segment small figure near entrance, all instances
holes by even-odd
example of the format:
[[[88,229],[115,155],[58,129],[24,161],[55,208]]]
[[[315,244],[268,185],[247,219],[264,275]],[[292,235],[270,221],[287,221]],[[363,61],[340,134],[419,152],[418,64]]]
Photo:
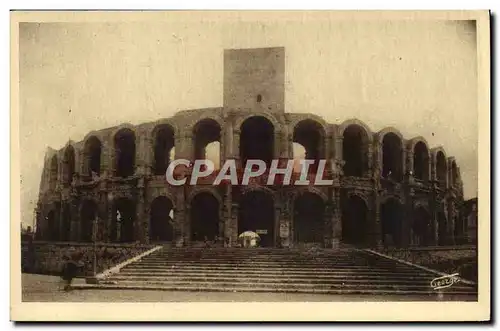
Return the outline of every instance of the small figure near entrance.
[[[250,231],[245,231],[239,235],[239,239],[241,247],[246,247],[244,248],[252,247],[256,247],[258,246],[260,241],[260,237],[256,232]]]

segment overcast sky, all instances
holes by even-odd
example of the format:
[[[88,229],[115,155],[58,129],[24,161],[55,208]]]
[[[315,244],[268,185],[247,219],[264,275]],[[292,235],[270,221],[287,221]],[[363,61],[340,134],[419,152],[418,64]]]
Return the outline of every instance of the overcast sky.
[[[284,46],[286,53],[286,112],[314,112],[334,124],[353,117],[361,119],[375,132],[389,125],[398,128],[406,138],[423,135],[432,147],[442,145],[448,156],[455,156],[461,169],[466,199],[477,195],[477,63],[475,27],[468,21],[334,21],[323,19],[297,19],[285,21],[240,22],[206,20],[185,22],[181,19],[169,22],[105,23],[25,23],[20,26],[20,47],[21,173],[22,177],[21,200],[23,222],[31,223],[37,197],[45,151],[48,146],[59,149],[70,139],[80,141],[87,132],[127,122],[135,124],[170,116],[182,109],[222,106],[223,49],[234,48]]]

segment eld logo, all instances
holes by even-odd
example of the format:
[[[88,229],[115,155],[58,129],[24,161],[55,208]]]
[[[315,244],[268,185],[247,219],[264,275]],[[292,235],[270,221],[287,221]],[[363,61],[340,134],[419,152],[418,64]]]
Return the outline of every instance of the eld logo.
[[[458,275],[460,274],[456,273],[455,274],[447,275],[433,279],[430,284],[431,287],[435,290],[446,288],[451,286],[454,284],[459,282],[460,280]]]

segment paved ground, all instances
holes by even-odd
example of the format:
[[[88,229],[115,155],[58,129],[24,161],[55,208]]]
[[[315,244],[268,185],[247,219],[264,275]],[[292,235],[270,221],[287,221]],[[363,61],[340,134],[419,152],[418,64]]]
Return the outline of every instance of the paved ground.
[[[321,302],[360,301],[419,301],[438,300],[437,295],[436,298],[423,297],[419,298],[403,296],[397,297],[377,296],[353,296],[306,294],[260,293],[203,292],[154,291],[94,290],[76,290],[69,292],[61,291],[61,282],[59,277],[40,275],[22,274],[22,300],[25,302]],[[460,300],[466,300],[466,298],[455,297],[449,299]],[[83,282],[80,278],[77,282]]]

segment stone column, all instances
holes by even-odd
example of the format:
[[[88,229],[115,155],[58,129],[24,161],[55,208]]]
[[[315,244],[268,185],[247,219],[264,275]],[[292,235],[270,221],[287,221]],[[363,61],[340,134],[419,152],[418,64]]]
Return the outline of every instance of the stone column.
[[[149,132],[144,132],[143,134],[144,146],[144,151],[143,149],[144,157],[144,175],[148,176],[152,174],[153,173],[154,153],[154,143],[152,138],[149,134]]]
[[[436,191],[437,185],[438,184],[433,184],[429,204],[429,208],[431,220],[430,220],[432,228],[432,245],[438,245],[439,241],[439,235],[438,231],[439,227],[437,214],[439,206],[436,202],[438,197],[437,190]]]
[[[291,226],[291,222],[290,203],[291,203],[288,196],[284,196],[284,204],[285,204],[281,210],[280,227],[279,232],[282,246],[285,247],[291,247],[292,243],[291,242],[291,231],[290,233]]]
[[[368,144],[367,153],[367,155],[368,171],[366,175],[369,177],[372,177],[374,172],[374,167],[376,166],[374,161],[376,156],[374,149],[374,145],[372,144]]]
[[[64,213],[66,203],[67,205],[67,200],[63,200],[59,211],[59,218],[58,227],[59,239],[60,241],[64,241],[68,239],[67,238],[68,234],[65,234],[64,231],[64,225],[67,221],[65,218],[66,215]]]
[[[219,231],[224,239],[224,247],[229,246],[230,239],[231,235],[231,231],[232,209],[232,186],[228,184],[225,188],[225,192],[222,213],[222,221],[223,227],[222,231]]]
[[[189,215],[189,210],[186,204],[184,192],[185,188],[183,187],[179,187],[176,193],[176,206],[174,212],[175,216],[174,231],[174,240],[176,243],[177,247],[181,247],[187,245],[190,239]]]
[[[414,155],[413,151],[410,146],[410,148],[407,149],[406,156],[407,171],[410,172],[411,170],[412,174],[412,179],[414,176],[413,170],[414,168]]]
[[[240,158],[240,140],[241,132],[238,127],[238,129],[233,129],[233,137],[232,154],[232,158],[239,160]]]
[[[224,128],[223,128],[225,144],[224,143],[224,148],[223,150],[221,145],[221,155],[224,163],[228,158],[230,158],[233,156],[233,141],[234,137],[233,128],[233,124],[231,120],[227,120],[227,121]],[[222,162],[221,164],[221,168],[223,164]]]
[[[280,240],[281,240],[280,236],[281,218],[281,212],[282,208],[279,202],[275,204],[275,219],[273,233],[274,238],[273,239],[274,247],[278,247],[281,245]]]
[[[293,159],[294,155],[293,144],[293,135],[289,133],[288,133],[286,137],[287,152],[286,153],[287,158],[292,159]]]
[[[383,171],[383,143],[377,137],[374,144],[375,153],[373,169],[373,175],[375,176],[375,180],[379,181]]]
[[[328,201],[326,201],[324,213],[324,228],[327,229],[333,229],[333,224],[332,226],[333,218],[333,212],[331,200],[331,197],[328,197]],[[322,245],[326,248],[334,246],[333,245],[333,231],[325,231],[324,234],[324,245]]]
[[[72,216],[71,219],[71,241],[80,241],[81,237],[80,236],[81,232],[80,211],[80,203],[79,199],[75,198],[71,199],[70,210]]]
[[[287,124],[286,124],[282,126],[282,130],[280,134],[280,143],[277,156],[280,158],[288,159],[289,155],[289,128]]]
[[[333,155],[332,150],[332,145],[334,144],[332,134],[330,129],[328,125],[325,128],[325,132],[326,138],[325,136],[324,153],[324,158],[327,160],[331,160]]]
[[[379,191],[375,191],[373,201],[373,210],[372,214],[373,216],[373,220],[371,232],[372,239],[371,240],[371,244],[375,247],[379,248],[383,246],[381,226],[381,206],[380,195]]]
[[[145,232],[145,228],[149,226],[148,225],[147,218],[145,214],[145,203],[146,205],[144,194],[144,179],[140,178],[138,182],[138,190],[136,208],[136,216],[134,224],[135,240],[145,244],[147,240],[147,236]]]
[[[430,176],[429,181],[437,181],[436,161],[436,157],[435,159],[436,153],[430,152],[429,151],[430,157]]]
[[[413,205],[413,199],[414,193],[412,188],[408,188],[405,195],[405,201],[403,214],[404,214],[401,231],[402,233],[402,247],[406,247],[413,243],[412,227],[412,223],[414,218]]]
[[[229,227],[229,243],[230,247],[233,247],[237,245],[238,241],[238,235],[239,231],[238,226],[238,213],[239,207],[237,203],[233,202],[231,206],[231,215]]]
[[[100,241],[108,241],[109,237],[110,228],[109,227],[109,214],[108,210],[110,202],[108,200],[106,191],[103,190],[99,192],[98,218],[99,222],[99,229],[98,236]]]
[[[341,245],[342,237],[341,205],[340,198],[340,188],[335,188],[332,193],[332,203],[333,201],[332,210],[332,218],[331,222],[332,230],[332,248],[337,248]]]
[[[335,137],[335,159],[338,161],[343,161],[343,136],[339,136],[338,133]]]
[[[448,203],[448,213],[447,232],[447,236],[448,238],[447,243],[451,245],[455,245],[455,216],[456,216],[454,203],[451,199]]]

